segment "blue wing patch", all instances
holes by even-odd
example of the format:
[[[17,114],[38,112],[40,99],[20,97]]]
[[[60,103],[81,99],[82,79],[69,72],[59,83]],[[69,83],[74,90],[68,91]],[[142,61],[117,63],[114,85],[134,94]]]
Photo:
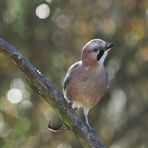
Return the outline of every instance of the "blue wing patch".
[[[65,77],[63,85],[63,90],[65,91],[66,88],[71,78],[70,74],[67,74]]]

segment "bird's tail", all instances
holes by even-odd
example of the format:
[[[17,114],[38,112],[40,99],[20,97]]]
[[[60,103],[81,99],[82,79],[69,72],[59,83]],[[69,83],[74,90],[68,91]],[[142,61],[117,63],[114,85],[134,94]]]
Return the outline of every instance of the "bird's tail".
[[[53,132],[58,132],[62,130],[63,128],[64,130],[64,123],[57,113],[54,113],[52,118],[49,122],[48,127],[49,130]]]
[[[54,113],[51,120],[50,120],[48,125],[48,129],[53,132],[58,132],[64,129],[69,129],[68,125],[65,123],[64,122],[59,116],[57,113]],[[76,111],[77,109],[77,107],[73,109]]]

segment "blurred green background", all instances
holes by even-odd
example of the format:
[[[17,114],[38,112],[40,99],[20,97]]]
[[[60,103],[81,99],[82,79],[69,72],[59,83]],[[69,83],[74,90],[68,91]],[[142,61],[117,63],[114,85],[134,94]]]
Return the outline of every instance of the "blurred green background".
[[[34,0],[30,1],[20,0],[0,0],[0,37],[9,42],[28,58],[33,64],[37,68],[62,92],[62,83],[66,72],[71,64],[79,60],[82,47],[89,40],[95,38],[100,38],[106,41],[111,41],[116,44],[105,62],[105,65],[109,74],[110,84],[110,89],[97,106],[90,111],[89,120],[92,126],[105,145],[110,148],[148,148],[148,0],[92,0],[69,0],[65,1],[59,0]],[[59,133],[51,133],[47,128],[48,123],[54,112],[50,105],[46,103],[43,99],[31,90],[26,83],[25,77],[19,69],[6,57],[0,53],[0,148],[65,148],[83,148],[78,140],[73,136],[71,132],[65,130]]]

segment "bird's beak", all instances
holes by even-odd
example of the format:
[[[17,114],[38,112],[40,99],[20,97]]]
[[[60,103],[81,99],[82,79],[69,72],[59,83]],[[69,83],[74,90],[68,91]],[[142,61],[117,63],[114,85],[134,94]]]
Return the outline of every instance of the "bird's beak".
[[[113,43],[109,42],[108,42],[106,46],[105,50],[111,49],[114,45]]]

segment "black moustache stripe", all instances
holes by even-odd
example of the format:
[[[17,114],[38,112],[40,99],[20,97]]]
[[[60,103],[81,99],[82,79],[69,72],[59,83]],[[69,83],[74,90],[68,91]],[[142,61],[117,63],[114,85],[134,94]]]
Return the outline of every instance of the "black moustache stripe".
[[[103,55],[104,54],[104,50],[100,50],[99,54],[97,56],[97,60],[99,61]]]

